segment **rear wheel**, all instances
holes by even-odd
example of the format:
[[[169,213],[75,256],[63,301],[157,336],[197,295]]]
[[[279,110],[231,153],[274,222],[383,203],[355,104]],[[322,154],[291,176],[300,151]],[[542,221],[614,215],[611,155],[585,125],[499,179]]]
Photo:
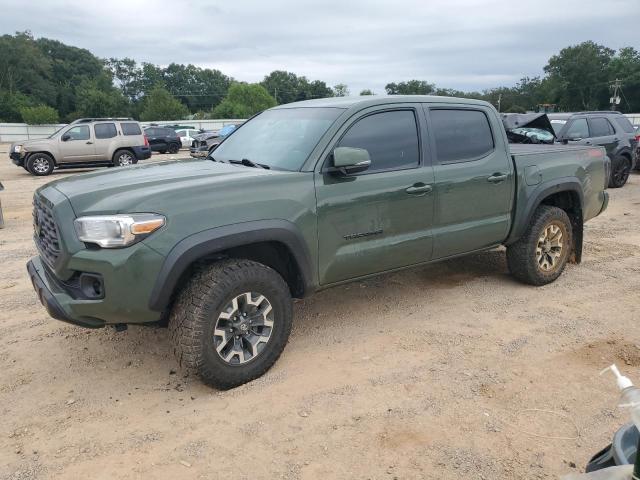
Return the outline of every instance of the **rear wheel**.
[[[261,376],[275,363],[287,343],[292,323],[292,302],[288,286],[280,275],[269,267],[249,260],[229,259],[199,269],[179,295],[170,315],[169,328],[175,355],[182,368],[197,375],[206,383],[220,389],[233,388]]]
[[[180,145],[176,143],[173,143],[169,145],[169,150],[168,150],[170,154],[174,154],[178,153],[179,149],[180,149]]]
[[[45,153],[35,153],[30,155],[26,163],[26,168],[32,175],[39,176],[44,176],[48,175],[52,173],[54,169],[54,163],[53,158],[49,155]]]
[[[557,279],[564,270],[573,246],[571,221],[565,211],[557,207],[545,205],[541,205],[535,212],[528,228],[522,237],[516,242],[507,247],[507,259],[509,268],[513,276],[525,283],[538,286],[550,283]]]
[[[126,150],[119,150],[114,154],[113,159],[113,164],[116,166],[127,166],[132,165],[137,163],[137,159],[130,151]]]
[[[619,155],[612,161],[611,172],[611,176],[609,180],[609,188],[619,188],[624,186],[628,180],[631,169],[631,160],[623,155]]]

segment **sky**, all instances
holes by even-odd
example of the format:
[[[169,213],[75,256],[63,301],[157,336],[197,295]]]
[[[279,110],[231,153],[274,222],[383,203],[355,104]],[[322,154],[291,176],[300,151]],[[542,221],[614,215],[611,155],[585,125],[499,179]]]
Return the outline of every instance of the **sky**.
[[[501,86],[511,86],[524,76],[542,75],[547,60],[566,46],[592,40],[614,49],[630,45],[640,50],[640,0],[537,0],[529,2],[501,0],[328,0],[318,1],[296,0],[101,0],[0,0],[0,34],[29,30],[37,37],[46,37],[89,50],[99,57],[128,57],[165,66],[173,62],[216,68],[240,81],[257,82],[272,70],[285,70],[333,85],[345,82],[353,95],[366,88],[382,94],[387,83],[413,79],[425,80],[438,86],[469,91]]]

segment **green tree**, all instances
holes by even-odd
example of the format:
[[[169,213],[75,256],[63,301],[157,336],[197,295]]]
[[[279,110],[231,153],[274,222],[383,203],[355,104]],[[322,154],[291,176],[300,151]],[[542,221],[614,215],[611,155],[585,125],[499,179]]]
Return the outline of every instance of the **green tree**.
[[[304,76],[298,76],[291,72],[278,70],[272,72],[264,78],[260,84],[266,89],[268,93],[274,97],[279,104],[283,104],[288,103],[315,98],[322,98],[332,96],[332,90],[327,86],[325,82],[317,80],[311,82]]]
[[[7,122],[22,122],[22,117],[21,110],[29,106],[33,106],[33,102],[31,98],[19,92],[10,93],[9,91],[4,90],[0,90],[0,121]]]
[[[597,44],[592,41],[587,41],[580,44],[564,48],[558,54],[551,57],[544,69],[550,79],[554,81],[556,101],[564,108],[570,110],[594,110],[600,108],[607,103],[608,95],[608,67],[614,55],[615,51],[609,48]]]
[[[389,95],[425,95],[432,94],[435,90],[435,85],[421,80],[409,80],[409,81],[397,83],[390,83],[385,86],[385,89]]]
[[[55,124],[59,122],[59,118],[57,110],[47,105],[37,105],[39,106],[23,107],[20,111],[21,115],[24,122],[30,125]]]
[[[333,95],[337,97],[342,97],[347,96],[351,93],[350,92],[347,85],[342,83],[335,85],[333,89]]]
[[[188,116],[189,112],[187,107],[174,97],[162,86],[158,85],[147,95],[145,96],[143,108],[140,117],[142,121],[165,120],[178,120]]]
[[[77,108],[72,117],[98,117],[125,116],[129,115],[129,105],[127,100],[123,95],[121,91],[112,85],[111,77],[105,71],[101,76],[91,80],[84,80],[78,87],[76,91],[77,100],[76,105]]]
[[[372,90],[368,89],[363,89],[360,93],[359,95],[361,96],[374,95],[375,95]]]
[[[212,111],[212,118],[247,118],[261,111],[272,107],[277,104],[275,100],[261,84],[234,83],[229,88],[226,98]]]
[[[136,61],[130,58],[116,59],[118,58],[111,58],[105,61],[105,65],[110,71],[115,83],[122,92],[124,96],[128,98],[131,103],[135,102],[140,99],[142,92],[142,69],[137,65]]]

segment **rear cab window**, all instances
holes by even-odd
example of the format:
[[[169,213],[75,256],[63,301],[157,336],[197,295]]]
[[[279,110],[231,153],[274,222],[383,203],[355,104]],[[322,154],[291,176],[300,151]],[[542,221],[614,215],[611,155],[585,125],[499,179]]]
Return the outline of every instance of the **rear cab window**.
[[[120,124],[122,132],[122,134],[126,136],[135,135],[141,135],[142,133],[139,124],[134,122],[124,122]]]
[[[488,117],[483,110],[444,108],[435,107],[428,110],[434,139],[437,158],[440,163],[446,163],[470,161],[477,160],[491,153],[495,147],[494,140]]]

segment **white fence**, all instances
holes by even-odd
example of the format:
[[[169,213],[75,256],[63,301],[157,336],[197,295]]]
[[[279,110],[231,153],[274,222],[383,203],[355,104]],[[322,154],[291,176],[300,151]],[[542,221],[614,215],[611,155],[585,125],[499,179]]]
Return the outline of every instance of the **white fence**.
[[[67,124],[35,125],[29,125],[22,123],[0,123],[0,143],[11,143],[24,140],[41,138],[45,138]],[[173,125],[175,124],[189,126],[199,129],[208,130],[217,130],[228,124],[237,124],[245,121],[241,119],[217,119],[215,120],[198,120],[194,121],[188,120],[164,121],[150,122],[140,122],[143,128],[152,124],[161,125]]]

